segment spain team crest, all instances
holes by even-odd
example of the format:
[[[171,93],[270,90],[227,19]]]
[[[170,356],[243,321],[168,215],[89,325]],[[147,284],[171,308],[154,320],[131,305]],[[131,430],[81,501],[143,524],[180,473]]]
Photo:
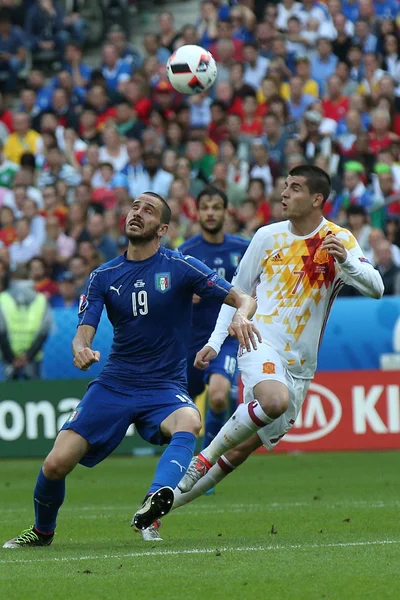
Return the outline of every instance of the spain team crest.
[[[162,293],[164,293],[170,290],[171,286],[171,276],[169,272],[165,273],[157,273],[155,276],[155,286],[156,290]]]

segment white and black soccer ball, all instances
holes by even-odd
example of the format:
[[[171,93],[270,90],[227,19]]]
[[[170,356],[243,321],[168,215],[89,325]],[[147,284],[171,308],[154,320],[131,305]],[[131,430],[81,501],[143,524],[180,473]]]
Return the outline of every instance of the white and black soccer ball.
[[[176,50],[170,57],[167,63],[167,77],[173,87],[179,92],[185,94],[196,94],[207,90],[212,86],[216,79],[217,73],[217,65],[211,53],[200,46],[194,45],[185,45]]]

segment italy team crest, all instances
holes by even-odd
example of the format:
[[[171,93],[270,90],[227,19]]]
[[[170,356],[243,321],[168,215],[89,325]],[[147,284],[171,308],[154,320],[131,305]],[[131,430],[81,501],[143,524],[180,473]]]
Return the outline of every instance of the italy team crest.
[[[230,253],[230,257],[232,266],[236,268],[238,267],[241,258],[241,254],[239,253]]]
[[[169,272],[165,273],[157,273],[155,276],[155,286],[156,290],[162,293],[164,293],[170,290],[171,286],[171,276]]]

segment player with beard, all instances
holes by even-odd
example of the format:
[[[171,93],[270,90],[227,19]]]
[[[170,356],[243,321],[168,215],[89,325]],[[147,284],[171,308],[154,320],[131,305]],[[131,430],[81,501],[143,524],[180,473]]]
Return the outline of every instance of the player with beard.
[[[211,362],[208,368],[202,371],[194,367],[194,361],[197,353],[207,342],[214,328],[221,305],[215,297],[201,298],[194,296],[193,318],[189,345],[188,362],[188,393],[193,399],[202,393],[208,383],[208,408],[205,421],[204,448],[212,441],[225,422],[227,416],[229,397],[237,363],[238,341],[228,335],[217,358]],[[237,236],[224,234],[223,228],[228,202],[226,194],[214,186],[208,186],[197,196],[198,216],[201,233],[188,240],[180,247],[180,251],[196,258],[215,271],[220,276],[230,282],[240,261],[250,243]]]
[[[130,424],[134,423],[138,432],[145,440],[158,445],[169,444],[157,465],[155,475],[141,507],[136,513],[132,523],[139,529],[146,529],[163,514],[169,513],[173,500],[173,491],[190,463],[201,424],[200,416],[186,389],[186,374],[187,342],[191,328],[192,300],[194,293],[203,298],[214,298],[217,304],[226,303],[237,308],[229,330],[248,351],[256,346],[257,329],[249,322],[257,307],[254,299],[236,289],[199,260],[159,246],[160,240],[167,232],[171,209],[162,197],[148,191],[135,199],[126,219],[125,231],[130,243],[124,255],[114,259],[92,272],[88,281],[86,293],[80,300],[78,328],[72,346],[75,366],[84,372],[101,358],[92,345],[104,306],[114,330],[113,343],[108,359],[99,376],[91,382],[81,402],[62,428],[40,471],[34,492],[35,525],[4,544],[5,548],[48,546],[53,540],[57,516],[65,495],[65,479],[78,463],[91,468],[109,455],[120,444]]]

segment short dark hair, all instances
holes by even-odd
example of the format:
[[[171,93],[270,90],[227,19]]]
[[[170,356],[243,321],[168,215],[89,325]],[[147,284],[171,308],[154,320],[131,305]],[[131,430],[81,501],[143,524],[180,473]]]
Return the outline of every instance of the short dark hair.
[[[211,185],[209,185],[203,189],[198,195],[196,199],[197,206],[199,206],[201,199],[206,196],[219,196],[223,201],[224,209],[226,209],[228,205],[228,198],[226,194],[219,188],[215,186]]]
[[[308,188],[311,194],[321,193],[323,197],[322,208],[329,197],[331,192],[331,178],[324,170],[319,167],[312,165],[299,165],[290,170],[288,176],[297,176],[304,177],[306,180]]]
[[[162,206],[162,210],[161,217],[162,224],[169,224],[171,219],[171,209],[166,200],[160,195],[156,193],[150,191],[146,191],[141,194],[141,195],[145,195],[153,197],[157,199],[161,202]]]

